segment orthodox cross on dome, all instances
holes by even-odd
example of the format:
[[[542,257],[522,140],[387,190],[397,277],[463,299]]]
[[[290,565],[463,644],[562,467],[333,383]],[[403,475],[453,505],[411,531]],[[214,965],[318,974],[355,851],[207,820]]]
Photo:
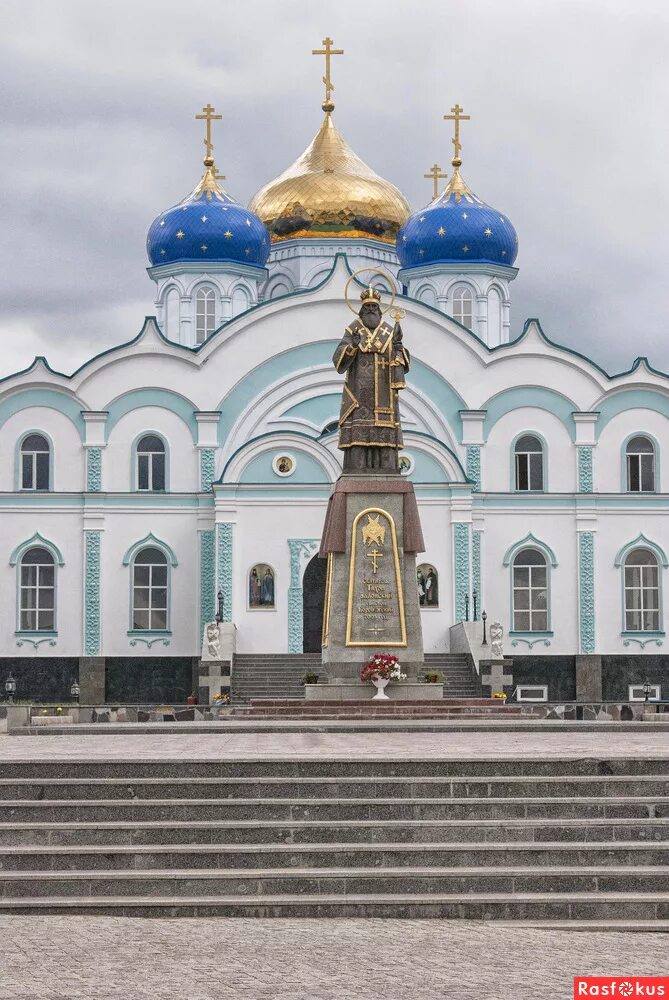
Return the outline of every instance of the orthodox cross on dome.
[[[446,179],[449,174],[442,173],[440,166],[435,163],[425,175],[424,173],[424,179],[433,179],[433,200],[437,198],[439,193],[438,186],[439,179]]]
[[[216,114],[213,106],[209,103],[202,109],[202,113],[194,115],[196,119],[206,121],[206,136],[203,141],[206,148],[205,165],[209,159],[213,166],[213,144],[211,140],[211,124],[213,120],[218,120],[222,119],[222,114]]]
[[[460,122],[470,120],[472,116],[463,114],[463,109],[457,104],[451,108],[451,114],[442,116],[444,120],[454,121],[454,136],[452,140],[454,147],[454,156],[452,162],[453,167],[459,167],[461,164],[460,151],[462,148],[460,141],[460,132],[459,130]]]
[[[325,55],[325,74],[322,78],[322,81],[325,85],[325,99],[322,105],[322,110],[328,113],[334,109],[334,104],[331,98],[331,92],[335,89],[331,79],[330,73],[331,69],[330,60],[332,55],[344,55],[344,50],[332,48],[333,42],[332,38],[326,37],[322,42],[324,48],[320,50],[312,50],[313,55]]]

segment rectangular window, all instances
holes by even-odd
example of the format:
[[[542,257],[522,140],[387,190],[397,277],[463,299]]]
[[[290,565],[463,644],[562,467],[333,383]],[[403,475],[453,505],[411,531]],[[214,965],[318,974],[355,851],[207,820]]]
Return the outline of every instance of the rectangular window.
[[[31,565],[23,565],[21,569],[19,630],[32,631],[53,631],[55,623],[55,599],[54,570],[53,566]]]
[[[28,454],[22,454],[22,481],[21,479],[22,489],[34,489],[34,470],[33,453]]]
[[[516,456],[516,489],[520,491],[543,491],[543,455],[539,453],[517,453]]]
[[[165,487],[165,456],[162,454],[153,454],[151,457],[151,490],[164,491]]]
[[[137,486],[138,490],[150,490],[149,479],[149,454],[138,454],[137,459]]]
[[[525,491],[529,490],[529,456],[525,454],[518,454],[516,457],[516,489]]]
[[[625,566],[625,630],[630,631],[659,631],[659,583],[657,566],[642,566]]]
[[[548,604],[547,571],[545,566],[527,566],[525,567],[514,567],[513,576],[514,583],[513,590],[513,628],[517,631],[534,631],[543,632],[548,630]]]
[[[628,491],[633,492],[653,492],[655,487],[654,454],[644,453],[642,454],[628,454],[627,459],[628,481]]]
[[[49,461],[50,457],[48,453],[37,453],[35,457],[36,459],[36,490],[49,490]]]

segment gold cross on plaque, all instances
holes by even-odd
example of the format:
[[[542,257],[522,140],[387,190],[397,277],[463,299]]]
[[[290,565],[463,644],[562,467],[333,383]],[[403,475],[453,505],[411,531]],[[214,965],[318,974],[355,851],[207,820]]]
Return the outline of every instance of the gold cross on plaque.
[[[452,140],[454,147],[454,152],[453,165],[460,165],[460,153],[462,146],[460,142],[460,134],[459,130],[460,122],[470,120],[471,116],[462,114],[463,110],[457,103],[451,110],[452,114],[443,116],[444,120],[454,121],[454,136]],[[459,162],[456,164],[456,160]]]
[[[222,115],[214,113],[215,109],[208,103],[202,110],[202,113],[195,115],[196,120],[206,120],[206,136],[204,142],[206,149],[206,158],[211,158],[213,147],[211,139],[211,124],[213,120],[218,120],[222,119]]]
[[[374,625],[374,626],[366,629],[367,632],[370,632],[376,635],[386,632],[384,631],[386,630],[378,625]]]
[[[344,54],[344,50],[332,49],[333,41],[331,38],[327,37],[322,41],[324,48],[320,50],[312,50],[313,55],[325,55],[325,74],[322,78],[322,81],[325,85],[325,99],[322,106],[323,110],[330,113],[334,108],[334,104],[331,99],[331,92],[335,89],[331,79],[331,67],[330,60],[332,55],[339,55]]]
[[[378,570],[378,559],[383,557],[383,553],[374,548],[366,556],[372,560],[372,568],[373,574],[376,574]]]
[[[439,193],[438,186],[439,179],[446,179],[449,174],[442,173],[440,166],[435,163],[425,175],[424,173],[424,179],[433,179],[433,200],[437,198]]]

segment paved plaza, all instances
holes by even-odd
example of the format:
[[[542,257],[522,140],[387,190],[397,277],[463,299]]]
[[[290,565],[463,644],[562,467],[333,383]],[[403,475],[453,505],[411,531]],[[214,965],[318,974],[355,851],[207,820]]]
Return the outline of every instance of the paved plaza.
[[[669,974],[669,944],[667,935],[545,931],[531,928],[451,921],[243,919],[160,920],[66,917],[0,918],[3,960],[0,972],[1,1000],[220,1000],[433,1000],[444,997],[465,1000],[571,1000],[573,974],[649,975]]]

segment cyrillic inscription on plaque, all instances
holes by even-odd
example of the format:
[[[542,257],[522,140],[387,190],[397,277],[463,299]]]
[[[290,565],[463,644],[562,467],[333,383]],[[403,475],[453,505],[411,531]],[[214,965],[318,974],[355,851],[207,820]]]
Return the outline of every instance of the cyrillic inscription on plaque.
[[[401,570],[395,524],[391,514],[379,508],[366,508],[353,521],[350,556],[346,646],[371,646],[382,647],[407,645]]]

